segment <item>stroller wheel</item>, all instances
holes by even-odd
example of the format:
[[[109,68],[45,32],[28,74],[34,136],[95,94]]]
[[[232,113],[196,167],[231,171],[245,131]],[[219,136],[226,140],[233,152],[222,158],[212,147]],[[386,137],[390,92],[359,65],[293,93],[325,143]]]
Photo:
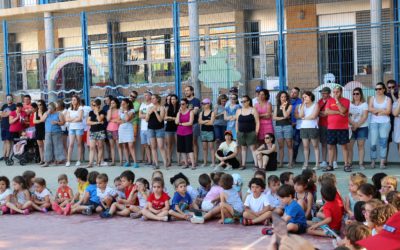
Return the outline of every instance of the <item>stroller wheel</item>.
[[[8,166],[12,166],[14,163],[15,162],[11,159],[7,159],[6,161],[6,165]]]
[[[23,166],[27,164],[27,161],[25,159],[21,159],[19,162],[20,165]]]

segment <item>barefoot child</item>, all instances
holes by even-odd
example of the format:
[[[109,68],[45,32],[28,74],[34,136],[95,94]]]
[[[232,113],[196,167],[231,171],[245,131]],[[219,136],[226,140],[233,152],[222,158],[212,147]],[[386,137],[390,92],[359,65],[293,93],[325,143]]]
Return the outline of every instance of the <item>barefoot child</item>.
[[[10,188],[10,183],[9,179],[5,176],[0,176],[0,215],[2,215],[8,213],[9,211],[8,206],[7,208],[6,203],[10,201],[12,194],[12,192]]]
[[[30,213],[30,209],[32,205],[29,189],[28,191],[27,186],[25,180],[22,176],[17,176],[13,178],[12,183],[14,191],[9,202],[6,203],[6,206],[10,209],[10,213],[13,214],[18,213],[26,215]]]
[[[47,213],[49,208],[51,207],[50,196],[51,195],[49,191],[46,187],[46,181],[42,178],[35,178],[34,182],[35,190],[35,191],[32,197],[32,205],[33,209],[42,212]]]
[[[65,210],[63,210],[66,206],[68,204],[73,202],[73,193],[72,189],[68,186],[68,178],[66,174],[60,174],[58,178],[58,182],[59,186],[57,190],[54,202],[52,204],[52,209],[58,214],[63,214]]]
[[[170,207],[169,200],[170,198],[167,193],[164,192],[164,182],[160,177],[155,177],[152,181],[152,188],[153,192],[149,195],[146,207],[142,211],[143,217],[146,221],[148,219],[152,220],[168,222],[168,214]]]
[[[270,217],[270,214],[268,213],[271,209],[269,206],[267,199],[264,193],[265,185],[264,181],[258,178],[254,178],[250,181],[249,185],[251,192],[246,198],[245,203],[244,201],[245,210],[243,214],[243,225],[252,225],[256,224],[265,223],[266,219]]]

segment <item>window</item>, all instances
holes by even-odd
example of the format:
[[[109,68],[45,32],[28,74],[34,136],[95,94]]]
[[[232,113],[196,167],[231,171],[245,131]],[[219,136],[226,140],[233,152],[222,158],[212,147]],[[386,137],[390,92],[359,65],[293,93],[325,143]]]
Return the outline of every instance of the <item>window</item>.
[[[129,62],[146,60],[147,59],[146,46],[146,39],[142,37],[137,37],[135,38],[127,38],[127,61]]]
[[[236,52],[236,40],[234,36],[235,31],[235,27],[233,26],[223,26],[221,27],[211,27],[209,31],[210,31],[211,40],[209,42],[210,49],[210,53],[211,55],[215,55],[221,50],[227,48],[229,49],[230,54],[235,54]]]

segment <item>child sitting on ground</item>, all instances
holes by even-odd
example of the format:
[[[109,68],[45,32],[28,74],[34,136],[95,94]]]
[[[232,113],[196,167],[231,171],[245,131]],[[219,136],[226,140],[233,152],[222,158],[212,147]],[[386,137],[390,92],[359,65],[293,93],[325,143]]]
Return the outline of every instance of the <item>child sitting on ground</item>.
[[[288,232],[294,233],[301,234],[305,233],[307,228],[307,222],[304,211],[298,203],[294,200],[295,192],[294,187],[290,185],[285,184],[278,188],[277,193],[281,201],[284,206],[284,213],[282,219],[288,223],[287,228]]]
[[[0,215],[2,215],[8,213],[9,210],[7,206],[6,205],[7,202],[10,202],[12,192],[10,188],[10,183],[9,179],[5,176],[0,176]]]
[[[381,205],[377,207],[372,210],[369,216],[370,216],[371,223],[374,225],[374,229],[372,231],[372,236],[376,235],[382,231],[383,227],[388,219],[397,212],[396,208],[390,204],[384,204],[386,205]]]
[[[361,185],[358,190],[357,193],[360,201],[362,201],[366,202],[374,198],[378,198],[376,196],[376,192],[375,187],[371,184],[369,183],[365,183]]]
[[[63,209],[67,206],[66,205],[73,202],[73,193],[72,189],[68,186],[68,178],[66,174],[62,174],[58,176],[58,181],[59,187],[58,187],[54,201],[52,203],[52,208],[56,213],[60,215],[64,213]]]
[[[195,201],[196,204],[200,207],[203,200],[211,188],[211,179],[209,175],[204,173],[205,174],[201,174],[198,179],[200,186],[197,190],[198,194],[198,196]]]
[[[34,171],[28,170],[23,172],[22,177],[24,178],[27,188],[29,191],[31,195],[31,199],[35,191],[34,182],[35,176],[36,178],[36,173]]]
[[[168,214],[170,207],[169,200],[170,198],[167,193],[164,192],[164,180],[159,177],[155,177],[152,181],[152,188],[153,192],[149,196],[147,200],[147,204],[145,208],[141,211],[143,215],[143,219],[147,220],[147,219],[168,222]]]
[[[122,186],[121,179],[118,175],[114,180],[114,186],[116,190],[118,196],[117,199],[126,199],[124,191],[124,187]]]
[[[285,172],[281,173],[281,174],[279,178],[282,185],[284,185],[285,184],[294,186],[293,177],[294,179],[294,173],[292,172]]]
[[[35,178],[34,181],[35,190],[34,194],[32,198],[32,205],[33,209],[42,212],[47,213],[48,210],[51,206],[50,195],[51,195],[49,191],[46,187],[46,181],[42,178]]]
[[[184,179],[186,182],[186,188],[188,193],[191,197],[194,202],[198,196],[198,193],[196,189],[191,186],[188,178],[184,174],[180,172],[171,178],[170,177],[170,181],[171,185],[174,185],[175,180],[179,179],[180,178]],[[165,192],[167,192],[166,190]]]
[[[76,178],[78,183],[77,192],[74,197],[74,202],[76,202],[80,201],[83,197],[86,189],[89,184],[88,180],[87,180],[89,172],[88,171],[86,168],[77,168],[74,172],[74,174]]]
[[[279,197],[277,194],[277,192],[280,186],[280,181],[276,175],[272,175],[268,177],[268,184],[269,190],[266,196],[268,203],[271,208],[272,211],[277,213],[280,215],[284,214],[283,213],[283,206]],[[287,184],[286,184],[284,185],[289,185]]]
[[[312,235],[321,236],[326,236],[333,237],[332,229],[335,234],[340,234],[341,223],[344,211],[344,209],[342,201],[339,201],[337,197],[338,195],[336,187],[331,183],[322,183],[321,191],[321,195],[325,203],[322,208],[322,211],[317,213],[317,217],[320,221],[314,223],[310,222],[311,226],[308,228],[307,233]]]
[[[365,202],[363,211],[364,219],[365,217],[364,225],[368,226],[370,229],[371,231],[374,227],[374,225],[371,221],[370,215],[373,210],[377,207],[383,205],[383,203],[381,200],[377,199],[372,199],[366,202]]]
[[[354,173],[350,175],[349,186],[349,193],[346,197],[344,205],[345,211],[350,219],[355,217],[354,216],[354,206],[357,201],[359,201],[359,198],[357,194],[359,187],[364,184],[367,183],[367,179],[365,175],[361,173]]]
[[[130,212],[130,218],[135,219],[142,217],[142,215],[141,210],[145,208],[147,203],[147,201],[149,194],[149,183],[146,179],[142,178],[138,178],[136,182],[137,197],[139,202],[138,206],[136,205],[131,205],[129,208]]]
[[[304,211],[307,219],[311,219],[312,215],[312,211],[313,203],[314,199],[311,191],[308,191],[313,188],[314,183],[307,178],[307,177],[303,175],[299,175],[294,178],[295,200],[297,201]]]
[[[25,180],[22,176],[17,176],[13,178],[12,183],[14,191],[9,202],[6,203],[6,205],[10,210],[10,214],[20,213],[21,214],[27,215],[31,212],[30,211],[32,205],[30,193],[27,187]]]
[[[253,178],[248,185],[251,190],[251,194],[246,197],[245,203],[244,201],[245,210],[243,214],[243,225],[264,224],[267,218],[270,218],[271,216],[269,212],[271,209],[268,203],[266,196],[263,192],[265,188],[265,183],[262,179],[258,178]]]
[[[364,248],[357,244],[357,241],[364,239],[371,236],[371,230],[366,226],[362,224],[357,223],[353,223],[351,224],[346,226],[345,233],[344,232],[345,237],[339,245],[347,247],[350,250],[360,250]]]
[[[266,172],[262,170],[258,170],[254,172],[253,178],[257,178],[261,179],[265,184],[266,182]],[[247,191],[243,200],[246,200],[247,196],[251,194],[251,188],[249,187]],[[269,190],[269,188],[267,187],[265,187],[263,193],[266,195]]]
[[[96,183],[97,177],[100,174],[96,171],[93,171],[89,173],[88,178],[89,184],[85,190],[85,191],[80,201],[79,201],[72,206],[70,205],[72,204],[67,204],[65,209],[64,210],[64,215],[68,215],[77,213],[81,213],[85,215],[92,215],[93,212],[96,211],[97,207],[100,206],[100,200],[98,196],[97,195],[97,187]]]
[[[387,176],[383,178],[381,182],[381,190],[380,188],[381,199],[384,201],[386,201],[386,197],[389,192],[392,191],[396,191],[397,189],[397,178],[394,176]]]
[[[100,206],[97,207],[96,210],[97,213],[101,213],[103,211],[107,211],[110,207],[114,200],[116,199],[117,195],[116,191],[112,188],[107,185],[108,183],[108,175],[104,173],[98,175],[96,179],[97,191],[97,195],[99,198],[100,202]]]
[[[222,174],[220,181],[220,185],[224,190],[220,195],[220,202],[219,206],[220,208],[221,218],[219,221],[220,224],[232,224],[236,218],[237,219],[242,216],[244,209],[243,203],[241,199],[237,190],[233,187],[234,183],[234,178],[229,174]]]
[[[175,192],[171,202],[171,208],[169,211],[169,215],[170,215],[177,219],[185,220],[189,220],[192,216],[193,215],[189,213],[189,209],[193,208],[198,209],[197,204],[193,203],[192,199],[188,193],[186,189],[186,181],[182,178],[180,178],[175,180],[174,185],[176,192]]]
[[[210,190],[204,198],[201,205],[201,209],[205,212],[208,212],[215,208],[218,203],[219,203],[220,199],[220,193],[224,192],[223,191],[223,187],[219,186],[220,177],[225,173],[221,172],[216,172],[218,173],[211,173],[210,176],[213,182],[213,184]]]
[[[392,191],[387,194],[386,199],[387,203],[392,205],[397,208],[396,209],[400,211],[400,192],[396,191]]]

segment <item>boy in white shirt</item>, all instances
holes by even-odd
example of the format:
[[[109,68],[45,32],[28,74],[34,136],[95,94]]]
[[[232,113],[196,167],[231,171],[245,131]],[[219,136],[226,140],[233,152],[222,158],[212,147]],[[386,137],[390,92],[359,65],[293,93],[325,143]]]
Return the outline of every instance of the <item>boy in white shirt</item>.
[[[117,194],[116,190],[108,186],[107,187],[108,181],[108,175],[103,173],[98,175],[96,179],[97,191],[97,197],[98,195],[100,202],[100,206],[96,207],[96,212],[100,213],[101,212],[110,208],[111,205],[115,200],[118,194]]]
[[[243,225],[251,225],[263,223],[264,224],[267,219],[271,217],[272,208],[269,204],[266,196],[263,192],[265,188],[265,184],[263,180],[258,178],[254,178],[249,182],[249,187],[251,190],[251,194],[247,196],[245,202],[244,201],[245,210],[243,214]]]

